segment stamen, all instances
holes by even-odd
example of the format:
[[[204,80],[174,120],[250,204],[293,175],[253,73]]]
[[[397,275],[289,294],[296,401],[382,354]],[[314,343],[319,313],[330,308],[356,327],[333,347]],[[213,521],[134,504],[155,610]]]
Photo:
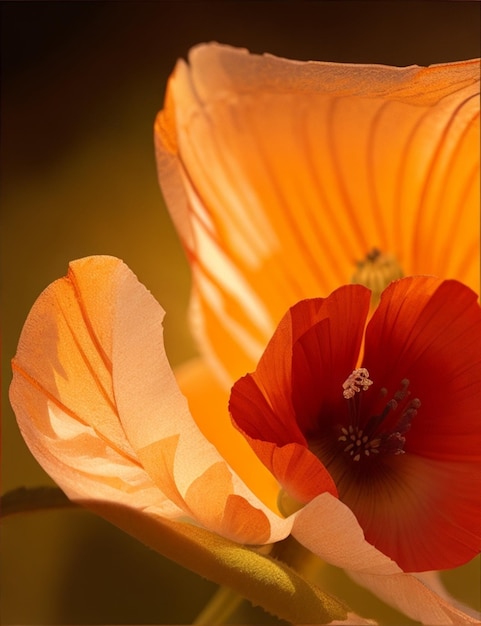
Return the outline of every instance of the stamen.
[[[392,281],[403,277],[403,272],[398,262],[394,256],[390,254],[384,254],[377,248],[373,248],[366,256],[364,260],[357,262],[357,269],[352,278],[351,282],[355,284],[362,284],[369,288],[372,292],[373,301],[377,303],[382,292]]]
[[[407,407],[402,414],[400,419],[396,425],[395,431],[403,435],[410,429],[412,420],[417,414],[418,409],[420,408],[421,404],[420,400],[418,398],[414,398]]]
[[[394,395],[394,399],[398,402],[402,401],[407,395],[408,393],[409,380],[404,378],[401,382],[401,388],[397,390],[395,394]]]
[[[343,398],[348,399],[354,397],[356,393],[360,392],[361,390],[366,391],[373,382],[373,381],[369,379],[369,371],[365,368],[358,368],[353,371],[343,384]]]
[[[366,426],[366,430],[372,435],[384,421],[389,413],[396,410],[398,407],[397,401],[393,398],[387,402],[383,410],[380,415],[371,416]]]
[[[353,461],[359,461],[363,455],[368,457],[372,454],[378,454],[381,441],[379,438],[374,439],[370,441],[368,436],[364,434],[362,430],[357,427],[349,426],[349,429],[341,428],[341,435],[338,439],[338,441],[346,442],[348,445],[344,446],[343,452],[349,453]]]
[[[369,372],[364,368],[360,368],[353,371],[343,385],[343,396],[348,400],[350,423],[346,427],[340,426],[338,441],[343,443],[343,451],[351,456],[353,461],[360,461],[363,456],[368,457],[379,454],[389,454],[400,455],[405,453],[404,448],[406,440],[405,434],[409,431],[412,421],[421,405],[420,399],[416,398],[409,400],[409,379],[401,380],[400,386],[391,399],[385,404],[384,408],[380,414],[371,416],[366,422],[361,419],[360,403],[355,404],[350,400],[361,390],[367,390],[373,383],[369,378]],[[396,423],[390,420],[389,431],[384,425],[387,417],[396,412],[402,413]],[[388,391],[384,388],[380,389],[381,396],[386,396]]]

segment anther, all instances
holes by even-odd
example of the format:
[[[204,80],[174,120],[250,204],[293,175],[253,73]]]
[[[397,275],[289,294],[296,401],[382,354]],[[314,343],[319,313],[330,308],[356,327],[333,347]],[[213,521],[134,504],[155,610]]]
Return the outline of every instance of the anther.
[[[358,368],[353,371],[343,384],[343,398],[348,399],[354,397],[356,393],[360,392],[361,390],[366,391],[373,383],[373,381],[369,379],[369,371],[365,368]]]

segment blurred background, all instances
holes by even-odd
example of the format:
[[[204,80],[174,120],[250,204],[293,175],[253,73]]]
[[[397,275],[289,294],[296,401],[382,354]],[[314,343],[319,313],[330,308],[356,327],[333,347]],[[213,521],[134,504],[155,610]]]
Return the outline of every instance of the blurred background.
[[[156,112],[161,108],[166,81],[176,61],[195,43],[212,40],[294,58],[401,65],[438,63],[480,57],[480,5],[476,2],[429,2],[421,2],[183,2],[1,2],[2,23],[1,194],[3,366],[2,416],[3,420],[2,493],[17,487],[53,484],[32,458],[18,432],[6,395],[11,376],[10,364],[24,319],[38,294],[53,280],[65,274],[69,260],[92,254],[110,254],[123,258],[166,309],[166,344],[173,366],[196,354],[185,320],[189,289],[189,271],[158,189],[153,151],[152,128]],[[148,550],[108,524],[82,511],[62,511],[10,517],[2,523],[1,624],[152,624],[192,622],[217,587]],[[325,586],[349,599],[352,607],[392,624],[401,624],[401,618],[347,581],[345,574],[329,567],[325,570]],[[479,608],[479,559],[444,577],[449,588],[463,600]],[[266,623],[275,621],[244,603],[232,619],[232,623]]]

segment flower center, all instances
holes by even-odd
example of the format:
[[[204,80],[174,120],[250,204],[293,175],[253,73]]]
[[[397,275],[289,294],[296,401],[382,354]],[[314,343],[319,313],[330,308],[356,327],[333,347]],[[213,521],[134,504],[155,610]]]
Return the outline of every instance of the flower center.
[[[403,277],[403,272],[401,266],[393,255],[389,254],[383,254],[378,248],[373,248],[366,256],[364,260],[357,262],[357,269],[352,277],[351,282],[355,284],[361,284],[369,288],[372,292],[373,301],[377,303],[383,290],[393,281]]]
[[[411,423],[421,405],[420,399],[416,398],[410,399],[409,379],[402,379],[400,386],[394,395],[385,405],[381,413],[370,417],[364,426],[360,426],[361,418],[361,392],[366,391],[373,383],[366,368],[360,368],[354,370],[343,384],[343,395],[348,404],[349,422],[346,426],[340,426],[338,441],[343,447],[343,451],[351,456],[353,461],[359,461],[364,457],[381,454],[404,454],[405,435],[411,427]],[[387,417],[392,425],[394,419],[394,426],[386,428]],[[382,387],[381,392],[382,396],[387,396],[387,390]]]

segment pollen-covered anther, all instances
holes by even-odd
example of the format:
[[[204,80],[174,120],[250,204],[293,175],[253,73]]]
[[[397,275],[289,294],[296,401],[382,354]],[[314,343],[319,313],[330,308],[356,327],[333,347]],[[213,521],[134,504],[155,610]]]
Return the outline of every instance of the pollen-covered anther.
[[[360,392],[361,390],[366,391],[373,383],[373,381],[369,379],[369,371],[365,368],[356,368],[350,375],[343,384],[343,398],[348,399],[354,397],[356,393]]]

